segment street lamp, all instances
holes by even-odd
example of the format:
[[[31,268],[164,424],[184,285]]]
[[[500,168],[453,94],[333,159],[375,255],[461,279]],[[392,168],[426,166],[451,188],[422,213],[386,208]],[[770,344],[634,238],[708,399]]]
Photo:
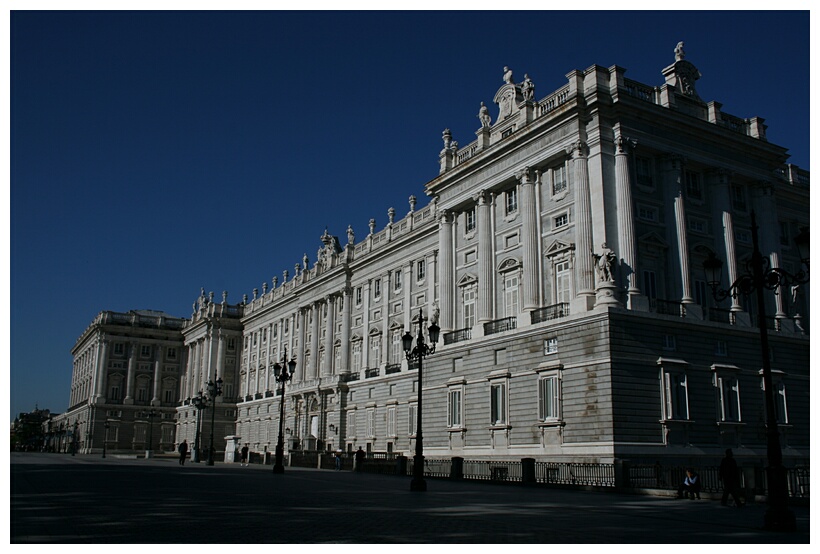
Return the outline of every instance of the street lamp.
[[[729,297],[736,298],[741,294],[748,295],[755,291],[758,307],[758,324],[760,335],[765,404],[766,408],[768,505],[764,520],[764,528],[771,530],[792,531],[796,529],[795,515],[788,507],[788,494],[786,472],[783,463],[778,429],[772,380],[764,295],[764,289],[777,291],[780,287],[803,284],[809,282],[809,238],[808,229],[803,228],[795,240],[803,267],[793,275],[780,268],[771,267],[768,259],[762,256],[759,248],[757,224],[754,211],[751,211],[751,224],[753,248],[751,261],[747,265],[747,273],[741,276],[725,290],[720,288],[723,262],[710,253],[703,265],[707,281],[717,302]]]
[[[284,473],[283,455],[284,455],[284,437],[283,437],[285,393],[285,385],[287,381],[291,380],[295,372],[297,363],[294,358],[287,362],[287,347],[285,347],[282,360],[282,366],[278,362],[274,366],[274,370],[275,380],[281,384],[280,411],[278,440],[275,452],[275,462],[273,466],[273,474],[280,474]]]
[[[200,439],[201,417],[201,412],[207,405],[207,400],[203,395],[202,389],[200,390],[197,396],[192,398],[192,403],[197,411],[194,447],[192,455],[192,462],[199,463],[200,461],[199,443]]]
[[[212,466],[214,465],[214,430],[215,420],[216,398],[222,394],[222,384],[223,382],[221,378],[217,378],[216,382],[210,380],[207,384],[209,397],[211,405],[211,412],[212,418],[210,432],[210,441],[207,465]]]
[[[104,424],[104,434],[103,443],[102,458],[106,458],[106,443],[108,439],[108,434],[110,426],[110,422],[106,420]]]
[[[77,447],[78,423],[78,420],[75,420],[72,433],[72,444],[71,455],[74,456],[76,455]]]
[[[147,446],[145,456],[146,460],[147,459],[152,457],[152,435],[153,419],[158,413],[153,409],[141,412],[141,417],[145,417],[149,418],[149,429]]]
[[[435,347],[439,337],[440,328],[434,321],[428,329],[430,344],[425,344],[422,327],[424,319],[421,308],[419,314],[419,329],[415,349],[412,344],[413,338],[409,330],[402,337],[402,343],[408,363],[418,359],[418,385],[417,418],[415,450],[413,472],[413,478],[411,482],[411,491],[426,491],[427,487],[424,478],[424,466],[422,428],[422,362],[423,358],[435,352]]]

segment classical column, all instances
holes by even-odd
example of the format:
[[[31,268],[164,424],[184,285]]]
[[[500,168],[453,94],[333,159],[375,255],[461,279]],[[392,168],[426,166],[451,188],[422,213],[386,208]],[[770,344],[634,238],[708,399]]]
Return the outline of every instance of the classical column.
[[[478,323],[488,322],[494,320],[493,297],[494,282],[493,253],[493,234],[490,210],[493,199],[491,193],[482,190],[475,199],[477,203],[476,214],[478,237]]]
[[[712,194],[712,218],[715,225],[721,225],[722,233],[714,232],[715,250],[720,259],[722,251],[725,255],[728,281],[723,287],[735,281],[738,275],[735,248],[735,241],[729,189],[730,185],[730,175],[727,171],[718,171],[710,172],[707,176]],[[731,297],[731,311],[743,311],[738,299]]]
[[[131,342],[129,345],[129,355],[127,372],[126,395],[123,401],[123,404],[134,404],[133,393],[135,378],[135,370],[137,350],[138,346],[136,342]]]
[[[628,147],[634,148],[636,142],[625,138],[619,134],[615,141],[616,151],[615,155],[616,189],[616,215],[618,223],[618,247],[620,251],[621,269],[620,275],[622,280],[619,284],[621,288],[626,287],[627,293],[627,308],[632,309],[633,298],[640,295],[637,267],[633,201],[632,196],[632,187],[628,162]]]
[[[153,397],[151,401],[151,406],[157,406],[161,404],[160,395],[161,371],[163,346],[158,344],[155,347],[155,363],[153,381]]]
[[[226,338],[222,330],[220,329],[216,332],[218,333],[217,346],[216,373],[216,377],[224,378],[225,366],[225,358]]]
[[[535,187],[529,168],[526,168],[515,176],[520,181],[520,207],[522,218],[523,284],[523,311],[532,311],[539,307],[538,291],[539,285],[539,255],[538,251],[539,241],[537,219],[538,221]]]
[[[308,313],[307,308],[299,308],[296,317],[299,318],[298,333],[298,348],[299,356],[297,359],[298,381],[304,381],[308,378],[307,373],[308,369],[305,363],[305,354],[307,349],[305,344],[306,340],[307,314]]]
[[[335,374],[345,374],[350,372],[350,346],[352,290],[350,287],[345,287],[339,300],[342,304],[342,318],[340,363],[340,367],[335,368]]]
[[[587,309],[591,308],[595,296],[592,257],[592,229],[590,191],[589,177],[587,163],[587,146],[583,141],[578,141],[566,150],[573,158],[575,211],[576,263],[576,297],[585,298]]]
[[[98,375],[96,385],[96,395],[104,403],[107,396],[107,391],[106,387],[107,383],[108,355],[110,341],[104,337],[100,342],[101,346],[101,353],[98,357],[97,364],[97,371]]]
[[[759,227],[760,247],[762,255],[769,258],[770,268],[780,268],[780,227],[778,221],[776,205],[774,198],[774,189],[770,182],[762,182],[756,204],[760,207],[756,211],[756,217]],[[774,296],[776,309],[774,318],[781,319],[788,318],[785,309],[784,296],[789,293],[780,286],[775,292]]]
[[[453,227],[452,215],[443,209],[439,214],[439,245],[440,259],[438,264],[439,276],[440,320],[439,326],[442,332],[453,331],[454,304],[454,289],[455,285],[454,272]]]
[[[433,314],[438,306],[439,309],[439,319],[440,317],[440,307],[436,300],[436,281],[438,277],[437,264],[438,250],[434,250],[427,260],[429,263],[427,270],[427,296],[428,312]],[[404,329],[407,330],[411,329],[411,314],[410,312],[411,304],[408,303],[405,312],[405,322]],[[436,324],[441,325],[440,321]]]
[[[314,379],[318,378],[319,352],[319,333],[321,308],[318,301],[313,303],[310,307],[311,329],[311,340],[310,349],[311,353],[309,373],[309,378]]]
[[[325,300],[327,315],[325,322],[325,329],[324,352],[325,362],[322,371],[322,375],[331,375],[333,371],[334,353],[333,349],[334,337],[335,313],[336,308],[335,303],[336,297],[333,295],[326,295]]]
[[[664,191],[666,191],[667,218],[674,221],[674,234],[670,243],[670,262],[677,262],[679,271],[676,276],[681,293],[681,303],[686,304],[692,303],[689,269],[688,244],[687,238],[686,219],[683,190],[684,186],[683,159],[679,156],[673,155],[666,158]],[[673,270],[671,275],[675,276],[675,272]]]
[[[362,359],[363,367],[366,369],[370,367],[369,362],[370,347],[369,342],[370,307],[370,300],[371,282],[369,279],[363,286],[363,315],[362,338]],[[354,368],[358,370],[360,368]]]
[[[382,300],[382,340],[380,345],[381,349],[381,363],[389,363],[388,348],[388,341],[389,331],[391,291],[393,290],[391,280],[392,272],[388,271],[386,284],[390,285],[383,289]],[[403,290],[410,289],[410,283],[406,272],[402,276],[403,280]],[[402,272],[401,268],[396,271]]]

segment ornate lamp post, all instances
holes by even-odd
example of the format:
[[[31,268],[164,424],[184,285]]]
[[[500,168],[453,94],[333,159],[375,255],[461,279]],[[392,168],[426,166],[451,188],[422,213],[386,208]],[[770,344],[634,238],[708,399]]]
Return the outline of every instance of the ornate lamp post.
[[[287,362],[287,348],[285,348],[283,354],[282,365],[275,363],[274,368],[275,380],[281,384],[280,412],[278,440],[275,452],[275,462],[273,466],[273,473],[278,474],[284,473],[283,454],[284,456],[284,436],[283,438],[284,427],[285,384],[292,379],[296,368],[296,362],[294,358]]]
[[[416,340],[416,347],[412,346],[413,338],[409,330],[402,337],[402,343],[408,363],[418,359],[418,391],[416,437],[413,471],[413,477],[411,483],[411,491],[426,491],[427,487],[424,478],[424,468],[422,422],[422,362],[423,358],[435,352],[435,347],[439,337],[440,328],[434,321],[428,329],[430,344],[425,344],[422,327],[424,319],[421,308],[419,314],[419,330]]]
[[[211,417],[210,440],[208,456],[206,465],[213,466],[214,464],[214,430],[215,420],[216,398],[222,394],[222,384],[223,382],[221,378],[217,378],[216,382],[211,380],[207,383],[209,400],[211,405]]]
[[[75,457],[77,451],[78,443],[77,439],[78,435],[78,420],[75,420],[72,433],[72,438],[71,455]]]
[[[156,410],[152,409],[151,410],[142,412],[140,416],[149,418],[149,429],[147,446],[145,454],[145,459],[151,458],[153,454],[152,449],[153,442],[152,441],[152,436],[153,418],[158,414]]]
[[[106,445],[108,438],[108,434],[110,426],[110,423],[106,420],[104,424],[104,432],[103,443],[102,458],[106,458]]]
[[[720,288],[723,262],[711,253],[703,265],[707,281],[717,302],[729,297],[736,298],[741,294],[748,295],[755,291],[757,300],[765,402],[766,409],[768,506],[764,521],[765,528],[771,530],[794,531],[796,527],[795,515],[788,507],[788,494],[786,472],[783,464],[772,381],[764,296],[764,289],[773,290],[777,293],[777,289],[795,284],[803,284],[809,282],[809,229],[803,228],[795,240],[803,267],[793,275],[779,268],[771,268],[769,260],[762,255],[759,248],[757,224],[754,211],[751,211],[751,222],[753,249],[751,261],[747,265],[747,273],[741,276],[725,290]]]
[[[197,411],[194,445],[192,455],[192,462],[199,463],[200,461],[200,453],[199,451],[200,447],[199,443],[200,439],[201,417],[201,412],[207,405],[207,399],[203,396],[203,392],[200,390],[197,396],[192,398],[192,402]]]

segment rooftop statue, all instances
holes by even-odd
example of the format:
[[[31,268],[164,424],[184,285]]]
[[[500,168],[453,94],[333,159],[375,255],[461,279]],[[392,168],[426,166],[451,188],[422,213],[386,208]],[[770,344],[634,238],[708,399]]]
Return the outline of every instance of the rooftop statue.
[[[506,84],[514,84],[513,79],[513,71],[506,66],[505,66],[503,70],[504,72],[503,79]]]
[[[480,119],[482,128],[489,128],[491,123],[491,117],[488,109],[482,101],[480,105],[480,110],[477,117]]]
[[[522,94],[525,100],[534,100],[534,88],[535,88],[533,83],[527,74],[524,75],[525,78],[521,85]]]
[[[684,42],[680,40],[677,44],[674,50],[675,58],[676,61],[681,61],[685,59]]]

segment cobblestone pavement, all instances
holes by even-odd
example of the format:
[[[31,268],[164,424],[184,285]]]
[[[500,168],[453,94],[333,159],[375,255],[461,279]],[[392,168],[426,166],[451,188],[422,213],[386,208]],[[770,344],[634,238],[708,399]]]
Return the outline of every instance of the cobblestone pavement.
[[[692,501],[658,497],[429,479],[427,493],[410,492],[410,478],[286,467],[285,475],[273,475],[270,466],[227,464],[206,465],[189,463],[182,467],[173,459],[117,459],[77,455],[12,453],[10,471],[10,543],[193,543],[197,544],[296,543],[371,543],[394,544],[423,543],[529,543],[810,543],[809,507],[796,506],[797,533],[770,533],[761,529],[766,505],[749,505],[742,509],[722,507],[716,500]]]

